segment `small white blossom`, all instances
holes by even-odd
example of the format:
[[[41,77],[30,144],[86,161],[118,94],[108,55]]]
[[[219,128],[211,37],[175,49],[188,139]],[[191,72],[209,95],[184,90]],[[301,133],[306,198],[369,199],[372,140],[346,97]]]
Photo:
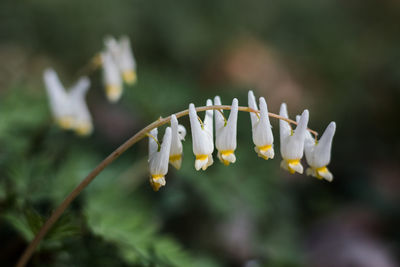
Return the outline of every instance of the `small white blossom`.
[[[150,183],[154,191],[158,191],[160,187],[165,186],[166,182],[165,177],[168,171],[168,167],[169,157],[171,145],[171,128],[167,126],[163,139],[162,143],[159,147],[157,136],[158,132],[157,128],[152,130],[149,137],[149,161],[150,179]]]
[[[43,76],[47,92],[49,99],[50,107],[54,118],[57,124],[63,129],[72,129],[74,125],[73,124],[73,110],[71,109],[71,105],[69,96],[65,89],[61,83],[56,72],[52,69],[46,69]]]
[[[330,182],[334,179],[332,173],[328,170],[327,165],[329,164],[331,156],[331,150],[333,137],[335,133],[336,127],[335,122],[331,122],[326,129],[318,142],[313,138],[309,132],[307,132],[305,143],[305,154],[307,162],[311,167],[306,169],[306,174],[313,176],[319,179],[325,179]]]
[[[259,157],[261,157],[267,160],[274,158],[274,153],[273,142],[274,140],[272,132],[272,127],[270,123],[266,101],[263,97],[260,97],[259,102],[260,107],[260,111],[259,115],[252,112],[250,112],[250,115],[252,127],[252,135],[255,146],[254,148]],[[249,107],[255,110],[258,110],[255,98],[253,92],[250,90],[248,93],[248,103]]]
[[[193,152],[196,157],[195,164],[195,170],[201,170],[199,169],[205,170],[213,164],[213,160],[212,153],[214,149],[213,136],[213,110],[207,110],[203,124],[201,124],[197,115],[194,104],[189,104],[189,113],[191,128],[193,144]],[[207,106],[211,106],[212,102],[209,98],[207,101]]]
[[[114,102],[118,101],[121,97],[123,88],[122,85],[122,81],[119,69],[112,56],[112,52],[107,50],[107,51],[101,53],[102,62],[103,68],[103,78],[105,86],[106,94],[109,101]]]
[[[215,111],[216,142],[216,147],[218,151],[218,157],[223,164],[228,165],[236,161],[236,157],[234,153],[236,149],[237,143],[237,128],[238,106],[238,101],[235,97],[233,100],[229,117],[227,121],[224,117],[219,111]],[[221,105],[221,101],[219,96],[214,97],[214,105]],[[224,112],[221,110],[222,114]]]
[[[93,130],[92,118],[88,109],[85,98],[88,90],[90,86],[90,80],[86,77],[82,77],[76,84],[69,92],[71,105],[74,116],[73,117],[73,121],[74,129],[76,133],[83,136],[91,134]]]
[[[122,36],[118,42],[115,38],[111,37],[107,37],[105,40],[105,44],[107,48],[111,53],[115,61],[118,66],[121,73],[124,81],[129,84],[133,84],[137,81],[136,70],[136,63],[131,47],[129,38],[126,36]]]
[[[135,83],[137,79],[136,70],[136,63],[131,47],[130,41],[128,37],[126,36],[122,36],[119,43],[120,47],[120,51],[119,64],[122,74],[124,81],[129,84],[133,84]]]
[[[67,92],[61,83],[56,73],[53,69],[47,69],[44,73],[44,79],[52,113],[57,124],[63,129],[73,129],[78,135],[88,135],[92,132],[93,128],[91,116],[86,103],[85,98],[87,92],[90,86],[90,80],[86,77],[80,78],[76,84]]]
[[[179,124],[177,119],[175,115],[171,115],[171,125],[172,137],[170,153],[169,160],[170,164],[179,170],[181,166],[182,160],[183,149],[182,144],[182,139],[183,141],[186,135],[186,130],[184,126]]]
[[[289,123],[283,120],[280,120],[280,134],[281,152],[283,159],[281,163],[282,168],[287,170],[292,174],[296,172],[303,173],[303,167],[300,162],[300,161],[303,156],[304,145],[304,141],[306,136],[309,114],[308,110],[304,110],[301,116],[295,131],[293,131]],[[288,119],[288,114],[286,104],[282,103],[280,110],[280,116]]]

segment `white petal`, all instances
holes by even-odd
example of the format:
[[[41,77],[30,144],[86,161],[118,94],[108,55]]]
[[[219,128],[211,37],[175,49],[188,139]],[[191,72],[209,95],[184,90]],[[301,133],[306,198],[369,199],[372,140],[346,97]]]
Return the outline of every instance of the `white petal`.
[[[180,137],[178,131],[178,121],[175,115],[172,115],[171,118],[171,125],[172,135],[171,148],[170,155],[178,155],[182,154],[182,145]]]
[[[106,36],[104,39],[104,43],[108,51],[109,52],[110,52],[115,62],[119,61],[118,60],[118,58],[121,52],[120,49],[120,47],[117,41],[114,37],[110,36]]]
[[[270,145],[272,145],[274,140],[270,122],[269,120],[268,111],[267,105],[265,100],[262,96],[259,101],[260,107],[260,118],[258,122],[253,126],[253,141],[257,148],[264,147]]]
[[[292,129],[289,123],[283,120],[279,120],[280,126],[280,136],[281,142],[282,144],[283,139],[292,134]],[[279,115],[285,118],[288,118],[288,113],[286,103],[282,103],[280,108],[280,112]]]
[[[168,170],[169,157],[170,153],[171,141],[171,129],[172,128],[168,127],[167,128],[164,135],[160,151],[153,152],[150,156],[149,164],[150,172],[151,175],[160,175],[164,176],[167,174]]]
[[[136,64],[131,47],[129,37],[125,36],[122,36],[119,41],[121,53],[120,63],[121,69],[122,71],[126,71],[130,70],[135,71],[136,69]]]
[[[256,110],[258,110],[254,94],[252,90],[251,89],[248,93],[248,105],[251,109]],[[252,128],[254,125],[254,124],[258,122],[258,118],[257,114],[253,113],[254,112],[249,112],[251,120]]]
[[[301,116],[298,124],[294,132],[293,137],[298,140],[302,142],[304,142],[304,140],[306,136],[308,122],[309,118],[309,114],[308,110],[304,110]]]
[[[90,80],[86,77],[81,77],[78,81],[74,87],[70,90],[69,94],[73,115],[74,125],[74,129],[78,135],[88,135],[92,132],[93,128],[92,120],[85,98],[90,86]]]
[[[156,128],[152,130],[151,129],[150,134],[151,136],[148,137],[149,143],[149,158],[153,153],[157,152],[158,148],[158,143],[157,144],[156,139],[158,141],[158,129]],[[156,140],[154,140],[155,137]]]
[[[326,168],[324,171],[319,171],[318,174],[326,180],[330,182],[333,180],[333,176],[331,172]]]
[[[69,99],[69,97],[60,81],[56,72],[52,69],[46,69],[43,75],[44,80],[49,99],[50,107],[54,117],[57,120],[69,117],[72,117],[71,109]],[[69,126],[64,128],[72,128],[72,122]]]
[[[293,135],[288,136],[283,133],[288,130],[285,125],[289,123],[280,121],[281,135],[281,151],[282,157],[286,160],[294,160],[303,158],[304,144],[304,140],[306,137],[307,126],[308,120],[308,110],[305,110],[301,116],[299,123]],[[281,108],[281,116],[287,117],[287,112],[285,107]]]
[[[182,125],[179,124],[178,127],[178,133],[180,140],[185,140],[186,132],[187,134],[186,128]]]
[[[319,168],[320,167],[328,165],[330,161],[332,143],[336,128],[336,126],[335,122],[331,122],[325,131],[315,147],[314,151],[313,162],[313,167]]]
[[[281,167],[282,168],[288,171],[292,174],[295,174],[293,173],[297,172],[301,174],[303,173],[303,167],[301,163],[299,162],[292,163],[287,161],[288,160],[282,160],[280,165]]]
[[[295,164],[291,164],[289,163],[288,165],[290,169],[294,170],[294,171],[299,173],[302,174],[303,172],[303,167],[301,163]]]
[[[238,100],[233,98],[230,114],[225,127],[224,123],[224,119],[222,118],[224,124],[219,124],[216,128],[216,145],[217,149],[221,152],[231,150],[235,151],[236,147],[237,126],[238,108]],[[219,112],[214,113],[217,115]],[[217,116],[216,119],[217,121]]]
[[[220,113],[221,112],[216,110],[215,113],[215,119],[216,135],[218,130],[224,127],[225,121],[223,115]],[[221,105],[221,101],[219,96],[216,96],[214,99],[214,104],[217,105]],[[220,111],[223,113],[223,110]]]
[[[213,137],[213,110],[207,110],[205,115],[204,122],[204,130],[206,130],[211,136],[212,139]],[[206,106],[212,106],[213,104],[211,99],[207,99]]]
[[[315,177],[319,179],[324,179],[330,182],[333,180],[333,176],[331,172],[325,167],[326,168],[322,168],[322,170],[319,170],[315,168],[307,168],[306,173],[307,175]]]
[[[181,165],[182,159],[182,151],[183,149],[181,139],[182,141],[181,136],[179,133],[179,126],[178,121],[175,115],[171,115],[171,128],[172,136],[171,141],[170,158],[170,162],[175,168],[179,169]]]
[[[193,151],[195,155],[207,155],[212,154],[214,148],[212,132],[207,131],[206,125],[204,125],[204,129],[202,129],[199,121],[197,115],[194,105],[190,103],[189,108],[189,115],[192,133]],[[206,119],[208,123],[208,129],[212,128],[212,114],[207,113],[205,121]]]
[[[103,68],[103,78],[105,86],[106,94],[109,101],[114,102],[118,101],[120,98],[122,94],[122,80],[121,78],[119,69],[112,56],[110,52],[106,50],[106,52],[101,53]]]

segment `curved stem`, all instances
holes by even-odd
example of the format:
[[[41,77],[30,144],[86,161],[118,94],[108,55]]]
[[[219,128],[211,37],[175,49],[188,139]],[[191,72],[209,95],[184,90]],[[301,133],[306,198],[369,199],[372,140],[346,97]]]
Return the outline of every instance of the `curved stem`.
[[[20,258],[16,266],[21,267],[25,266],[40,242],[54,224],[60,217],[71,203],[97,176],[101,171],[115,160],[129,148],[148,135],[146,134],[153,129],[161,126],[169,122],[172,116],[169,116],[165,118],[161,118],[147,126],[133,136],[115,150],[87,175],[86,177],[63,201],[54,211],[49,218],[43,225],[40,230],[28,246]],[[218,109],[230,110],[232,106],[224,105],[216,105],[212,106],[205,106],[196,108],[197,112],[209,110],[220,110]],[[286,121],[289,123],[297,125],[295,121],[283,117],[273,113],[269,113],[269,116],[275,118]],[[246,107],[239,107],[239,111],[259,113],[259,111]],[[175,114],[177,118],[179,118],[188,115],[189,109],[182,111]],[[308,130],[317,137],[318,133],[312,130],[308,129]]]

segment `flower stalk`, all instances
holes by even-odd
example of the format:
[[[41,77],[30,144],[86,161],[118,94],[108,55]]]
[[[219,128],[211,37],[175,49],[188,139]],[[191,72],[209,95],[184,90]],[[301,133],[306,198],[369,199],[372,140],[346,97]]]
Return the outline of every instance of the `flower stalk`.
[[[148,136],[151,130],[170,122],[171,116],[164,118],[160,118],[147,126],[138,132],[115,150],[108,156],[87,175],[76,188],[74,188],[71,192],[54,211],[48,219],[43,225],[32,241],[30,243],[20,258],[16,265],[18,267],[22,267],[26,265],[42,239],[43,239],[50,229],[61,216],[71,203],[102,171],[104,169],[128,149],[142,139]],[[196,112],[211,110],[230,110],[232,106],[226,105],[212,105],[210,106],[197,107]],[[268,113],[269,117],[270,117],[285,121],[291,124],[298,125],[295,121],[273,113]],[[252,112],[258,115],[259,111],[248,107],[239,106],[237,110],[244,112]],[[175,114],[176,118],[180,118],[189,114],[189,109],[184,110]],[[310,129],[306,129],[317,138],[318,133]]]

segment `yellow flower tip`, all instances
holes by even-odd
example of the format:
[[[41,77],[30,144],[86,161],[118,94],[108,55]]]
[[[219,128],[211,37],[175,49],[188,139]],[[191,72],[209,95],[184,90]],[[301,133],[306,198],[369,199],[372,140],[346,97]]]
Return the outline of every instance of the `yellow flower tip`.
[[[73,118],[69,116],[64,116],[66,117],[62,117],[56,120],[56,122],[59,126],[60,128],[68,130],[73,128],[74,124],[74,122]]]
[[[310,175],[320,180],[324,179],[330,182],[332,182],[333,178],[333,176],[330,172],[326,166],[322,166],[324,167],[315,168],[315,167],[308,168],[306,172],[307,175]]]
[[[260,152],[265,152],[271,149],[272,147],[272,145],[263,145],[265,146],[256,147],[258,148]]]
[[[119,100],[122,94],[122,87],[117,85],[107,85],[106,88],[106,93],[107,97],[111,102],[115,102]]]
[[[91,134],[93,130],[93,128],[91,124],[87,122],[86,123],[82,123],[76,126],[75,129],[76,134],[80,136],[87,136]]]
[[[195,168],[197,171],[201,169],[204,171],[210,166],[214,163],[213,162],[212,155],[207,155],[204,154],[200,155],[196,155],[195,166]]]
[[[182,158],[182,154],[179,154],[175,155],[171,155],[169,158],[169,163],[178,170],[181,168]]]
[[[137,76],[135,71],[131,70],[126,70],[128,71],[124,71],[122,75],[123,77],[123,79],[127,84],[132,85],[136,83],[137,81]]]
[[[222,163],[226,166],[229,166],[231,162],[232,163],[235,163],[236,161],[236,157],[234,153],[234,150],[223,150],[218,152],[218,157]]]
[[[274,157],[274,152],[272,148],[272,147],[271,143],[270,145],[259,146],[255,146],[254,149],[259,157],[260,157],[266,160],[275,158]]]
[[[203,161],[207,160],[208,159],[208,155],[196,155],[196,160]]]
[[[293,173],[297,172],[301,174],[303,173],[303,167],[300,162],[300,159],[287,159],[289,160],[284,159],[281,163],[281,167],[286,170],[288,170],[291,174],[295,174]]]
[[[166,183],[164,175],[151,175],[150,180],[149,178],[150,184],[153,190],[157,192],[163,185],[164,187]]]

